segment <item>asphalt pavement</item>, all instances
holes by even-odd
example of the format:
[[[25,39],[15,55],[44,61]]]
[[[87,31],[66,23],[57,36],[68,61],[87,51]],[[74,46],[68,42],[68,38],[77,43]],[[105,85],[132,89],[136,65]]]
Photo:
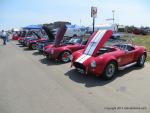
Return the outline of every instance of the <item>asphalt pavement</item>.
[[[70,63],[63,64],[63,63],[52,61],[48,61],[42,54],[35,50],[30,50],[20,45],[15,41],[11,41],[5,46],[2,45],[2,41],[0,39],[0,113],[150,113],[150,64],[148,63],[145,64],[144,68],[131,67],[131,68],[119,72],[113,80],[109,81],[105,81],[99,77],[92,76],[85,76],[77,72],[74,68],[70,68]]]

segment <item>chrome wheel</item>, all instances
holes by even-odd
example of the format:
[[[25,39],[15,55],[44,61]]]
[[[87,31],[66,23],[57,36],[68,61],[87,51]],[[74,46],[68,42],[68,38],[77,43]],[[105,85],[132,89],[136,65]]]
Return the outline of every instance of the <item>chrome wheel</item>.
[[[144,54],[142,55],[141,55],[137,62],[137,66],[139,67],[143,67],[146,59],[146,55]]]
[[[113,61],[109,63],[108,63],[106,67],[105,68],[103,76],[104,79],[109,80],[113,77],[117,70],[117,67],[115,66],[117,66],[115,62]]]
[[[66,51],[67,52],[63,52],[61,55],[61,60],[64,62],[69,62],[70,60],[70,54],[71,56],[70,52]]]
[[[32,49],[35,50],[36,48],[36,44],[32,44]]]
[[[144,65],[145,59],[145,55],[142,55],[140,58],[140,65]]]
[[[112,77],[114,75],[115,69],[115,65],[113,64],[109,64],[106,69],[106,76],[108,77]]]

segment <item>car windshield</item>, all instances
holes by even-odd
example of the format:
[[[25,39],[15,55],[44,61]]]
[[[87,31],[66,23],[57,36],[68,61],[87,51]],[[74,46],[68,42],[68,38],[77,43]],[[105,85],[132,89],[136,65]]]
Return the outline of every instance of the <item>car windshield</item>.
[[[79,38],[74,38],[70,39],[68,43],[77,44],[78,43],[79,44],[83,41]]]
[[[112,46],[118,44],[123,44],[128,43],[128,40],[121,38],[116,38],[112,37],[107,41],[106,42],[104,46]]]
[[[118,48],[122,50],[123,50],[127,51],[125,50],[130,51],[134,50],[134,48],[133,44],[134,46],[132,38],[127,38],[123,37],[125,38],[111,38],[105,43],[104,47],[109,46],[117,47]]]

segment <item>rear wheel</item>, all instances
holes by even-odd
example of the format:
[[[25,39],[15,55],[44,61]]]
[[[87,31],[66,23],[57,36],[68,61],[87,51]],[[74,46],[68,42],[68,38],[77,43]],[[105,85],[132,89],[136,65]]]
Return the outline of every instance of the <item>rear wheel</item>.
[[[32,44],[31,48],[34,50],[36,49],[36,44]]]
[[[139,67],[143,67],[146,59],[146,55],[144,54],[140,56],[137,62],[137,66]]]
[[[68,51],[64,51],[60,56],[61,61],[65,63],[70,61],[70,57],[71,53]]]
[[[117,67],[116,63],[112,61],[113,62],[108,63],[106,67],[105,68],[103,75],[103,78],[107,80],[111,80],[109,79],[113,78],[114,74],[115,75],[117,68]]]

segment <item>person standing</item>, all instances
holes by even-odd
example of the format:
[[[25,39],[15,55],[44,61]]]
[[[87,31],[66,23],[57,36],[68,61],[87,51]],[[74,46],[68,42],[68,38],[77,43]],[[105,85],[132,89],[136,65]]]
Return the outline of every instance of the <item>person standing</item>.
[[[3,45],[6,45],[7,38],[7,34],[3,29],[2,31],[2,35],[1,36],[3,40]]]

